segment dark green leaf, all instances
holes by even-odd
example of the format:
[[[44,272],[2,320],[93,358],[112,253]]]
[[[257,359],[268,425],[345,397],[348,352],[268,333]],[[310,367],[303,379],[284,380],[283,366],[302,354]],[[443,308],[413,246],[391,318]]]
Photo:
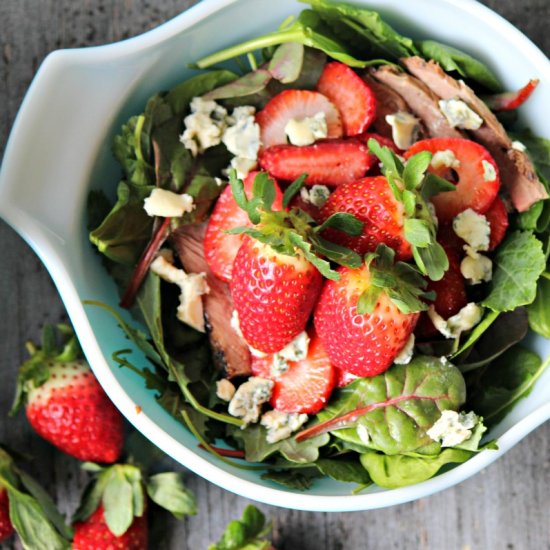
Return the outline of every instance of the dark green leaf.
[[[309,468],[293,469],[272,471],[262,474],[262,479],[271,481],[275,483],[294,490],[305,491],[311,488],[313,483],[314,479],[320,477],[319,471],[314,467]]]
[[[517,403],[520,399],[524,398],[531,392],[535,383],[548,365],[548,361],[542,362],[538,355],[533,352],[519,346],[515,346],[502,355],[486,369],[474,388],[468,400],[467,406],[471,408],[484,417],[485,423],[489,426],[499,422]]]
[[[436,455],[418,456],[395,455],[390,456],[374,451],[368,451],[360,456],[361,463],[368,472],[374,483],[381,487],[391,489],[402,487],[422,482],[433,477],[444,465],[462,463],[469,459],[474,453],[470,451],[451,448],[446,448]]]
[[[315,464],[320,471],[325,475],[328,476],[337,481],[355,483],[362,485],[368,485],[372,482],[368,473],[358,460],[340,459],[341,458],[336,459],[320,458]]]
[[[311,236],[311,241],[314,245],[316,252],[332,261],[341,265],[355,269],[360,267],[362,263],[361,257],[355,252],[350,249],[334,243],[323,238],[318,235]]]
[[[357,313],[360,315],[370,314],[373,312],[382,292],[382,288],[372,285],[360,295],[357,305]]]
[[[292,199],[301,188],[303,185],[308,174],[303,174],[292,182],[287,188],[284,193],[282,202],[283,208],[287,208],[290,203]]]
[[[364,224],[351,214],[343,212],[337,212],[328,217],[316,230],[317,232],[321,232],[328,228],[333,228],[343,232],[351,236],[358,236],[362,234]]]
[[[417,42],[416,45],[423,57],[427,59],[432,59],[438,62],[445,71],[456,71],[463,77],[471,79],[481,84],[492,91],[497,92],[501,91],[502,87],[498,79],[489,67],[464,52],[450,46],[431,40]]]
[[[196,515],[197,511],[197,505],[193,494],[185,487],[181,473],[171,472],[166,472],[151,476],[148,481],[146,487],[149,497],[160,506],[169,511],[178,519],[182,519],[185,515]]]
[[[442,192],[452,191],[456,189],[455,185],[445,179],[440,177],[433,173],[428,173],[425,177],[421,189],[421,195],[425,201],[429,201],[432,197]]]
[[[289,237],[290,242],[303,253],[304,257],[325,277],[332,280],[339,280],[339,274],[331,268],[330,263],[318,257],[312,250],[312,245],[305,240],[298,233],[290,232]]]
[[[545,257],[542,247],[542,243],[530,232],[515,231],[508,235],[498,248],[494,262],[494,271],[490,293],[481,305],[500,312],[512,310],[520,306],[532,303],[536,297],[537,280],[545,268]]]
[[[550,338],[550,280],[545,277],[541,277],[538,282],[535,301],[527,307],[529,325],[532,330],[546,338]]]

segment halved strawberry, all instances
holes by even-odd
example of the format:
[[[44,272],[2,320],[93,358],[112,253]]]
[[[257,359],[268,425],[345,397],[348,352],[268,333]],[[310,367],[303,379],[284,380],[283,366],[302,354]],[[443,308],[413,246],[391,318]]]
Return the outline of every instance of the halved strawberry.
[[[242,235],[235,235],[224,233],[230,229],[241,226],[252,226],[247,213],[238,206],[233,197],[231,187],[227,186],[218,199],[208,222],[204,240],[204,248],[205,258],[212,272],[219,278],[228,283],[231,279],[231,273],[234,260],[242,243]],[[259,172],[255,171],[248,174],[244,181],[245,193],[249,199],[252,195],[253,181]],[[282,193],[279,187],[275,182],[276,198],[272,206],[273,210],[282,210]]]
[[[432,138],[417,142],[404,154],[407,159],[422,151],[430,151],[432,154],[449,151],[453,154],[456,161],[455,166],[451,167],[440,166],[436,168],[430,166],[429,170],[442,177],[446,177],[454,182],[456,177],[456,190],[440,193],[431,199],[436,209],[437,216],[440,222],[444,223],[451,222],[456,215],[470,207],[478,213],[485,213],[493,202],[500,188],[500,180],[498,167],[491,155],[484,147],[473,141],[461,138]]]
[[[508,214],[505,204],[499,196],[497,196],[489,208],[484,214],[488,221],[491,229],[490,238],[489,250],[494,250],[502,241],[505,235],[509,225]]]
[[[240,328],[247,343],[256,349],[266,353],[273,353],[282,349],[304,330],[321,288],[323,278],[319,271],[297,251],[295,256],[284,255],[274,251],[270,246],[245,236],[234,262],[230,288],[235,308],[238,314]]]
[[[345,136],[353,136],[364,132],[374,120],[376,112],[376,98],[373,92],[364,80],[360,77],[348,66],[342,63],[336,61],[326,64],[317,85],[317,90],[330,99],[337,107],[342,117],[344,125]]]
[[[335,229],[330,228],[324,231],[323,236],[331,241],[351,249],[362,255],[368,252],[374,252],[380,243],[385,244],[396,251],[398,260],[406,260],[412,258],[412,253],[410,245],[404,236],[404,206],[396,200],[385,177],[368,177],[340,185],[330,196],[321,210],[321,219],[324,221],[337,212],[346,212],[355,216],[360,221],[364,223],[361,236],[353,237]]]
[[[367,264],[359,269],[339,268],[340,279],[336,281],[330,280],[326,281],[314,313],[315,327],[330,359],[334,366],[358,376],[374,376],[388,369],[407,342],[417,322],[418,313],[402,313],[384,291],[380,292],[372,313],[359,314],[357,310],[361,295],[370,288],[371,273]]]
[[[285,127],[291,118],[301,120],[307,117],[312,117],[320,112],[324,112],[327,125],[327,138],[340,138],[343,134],[343,126],[339,111],[330,100],[319,92],[307,90],[285,90],[271,99],[261,111],[256,114],[256,121],[260,127],[260,136],[262,147],[266,149],[272,146],[287,143],[287,136],[285,132]]]
[[[277,145],[265,150],[260,153],[259,160],[260,166],[272,176],[279,179],[292,181],[305,173],[307,174],[306,183],[311,184],[324,184],[328,186],[337,186],[357,179],[363,176],[372,165],[372,159],[367,147],[355,140],[332,140],[320,142],[310,146]]]
[[[319,337],[313,333],[309,344],[307,357],[297,362],[289,362],[289,370],[277,376],[272,374],[273,354],[261,358],[253,355],[252,360],[252,369],[254,376],[271,379],[274,383],[270,404],[278,411],[289,413],[298,413],[315,414],[325,406],[334,386],[336,373],[330,362]]]

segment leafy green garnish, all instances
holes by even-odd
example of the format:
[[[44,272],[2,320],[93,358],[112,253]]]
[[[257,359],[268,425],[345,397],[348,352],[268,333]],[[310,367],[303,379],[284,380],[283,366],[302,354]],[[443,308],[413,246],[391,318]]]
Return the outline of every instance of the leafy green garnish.
[[[230,522],[218,542],[209,546],[208,550],[268,550],[271,546],[271,542],[266,539],[272,528],[271,523],[266,522],[265,516],[259,509],[252,505],[247,505],[240,520],[235,520]]]
[[[264,480],[268,480],[293,490],[305,491],[311,488],[314,480],[322,475],[316,467],[311,467],[309,468],[279,470],[273,470],[265,473],[260,477]]]
[[[538,280],[536,296],[534,302],[529,305],[527,309],[529,325],[532,330],[544,337],[550,339],[550,280],[543,276]]]
[[[421,272],[433,280],[440,280],[449,266],[447,256],[443,248],[436,240],[437,227],[427,204],[427,199],[423,194],[422,189],[426,181],[430,189],[430,195],[443,191],[451,190],[446,184],[445,180],[441,181],[426,173],[432,157],[430,153],[425,151],[411,157],[405,166],[393,151],[387,147],[382,147],[376,140],[371,138],[368,142],[369,149],[382,162],[382,170],[387,179],[395,199],[403,204],[405,212],[404,235],[406,240],[410,243],[415,261]]]
[[[480,304],[497,312],[510,311],[518,307],[532,303],[536,297],[537,281],[544,270],[546,261],[541,242],[530,232],[515,231],[508,235],[498,249],[494,261],[495,268],[489,295]]]

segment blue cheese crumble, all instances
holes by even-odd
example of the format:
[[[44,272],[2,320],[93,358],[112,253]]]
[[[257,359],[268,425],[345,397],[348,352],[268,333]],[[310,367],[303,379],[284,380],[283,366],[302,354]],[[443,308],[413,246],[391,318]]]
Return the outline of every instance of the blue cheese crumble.
[[[148,197],[144,199],[144,209],[149,216],[172,217],[181,217],[185,213],[193,211],[195,207],[194,201],[192,196],[186,193],[180,194],[167,190],[159,188],[155,188]]]
[[[300,188],[300,196],[303,201],[311,204],[319,208],[323,206],[328,199],[330,195],[330,190],[327,186],[323,185],[319,185],[315,184],[311,188],[305,187]]]
[[[190,105],[191,113],[184,118],[185,129],[180,139],[184,146],[195,156],[202,153],[207,149],[221,143],[222,137],[227,125],[226,120],[227,112],[225,108],[219,105],[214,101],[206,101],[199,97],[192,98]]]
[[[471,412],[467,414],[463,412],[459,413],[452,410],[444,410],[440,417],[426,433],[433,440],[441,443],[441,447],[453,447],[462,443],[471,437],[473,429],[479,421],[479,417],[475,413]]]
[[[439,103],[440,110],[447,120],[450,126],[468,130],[476,130],[480,128],[483,123],[483,119],[463,101],[459,99],[454,98],[447,100],[440,100]]]
[[[288,438],[306,422],[308,418],[307,414],[281,412],[276,410],[272,410],[265,413],[261,419],[261,425],[267,429],[266,441],[271,444],[275,443]]]
[[[270,399],[274,383],[273,381],[259,377],[250,377],[248,381],[239,386],[229,404],[228,410],[229,414],[235,417],[240,418],[244,421],[243,429],[248,424],[258,422],[261,412],[261,406]]]
[[[428,315],[435,327],[441,334],[447,338],[458,338],[462,333],[471,329],[480,322],[483,314],[483,309],[474,302],[470,302],[465,306],[456,314],[450,317],[446,320],[437,313],[433,305],[428,308]]]
[[[397,147],[402,150],[408,149],[416,140],[418,132],[420,128],[419,119],[407,112],[403,111],[399,111],[394,114],[386,115],[385,120],[392,129],[392,139]]]
[[[285,126],[284,130],[291,144],[297,146],[305,146],[313,144],[317,140],[327,138],[328,132],[326,118],[324,112],[318,112],[312,117],[305,117],[302,119],[291,118]]]
[[[294,362],[299,361],[307,357],[310,339],[306,331],[302,331],[297,337],[281,350],[273,355],[273,360],[271,368],[271,376],[279,376],[287,372],[290,367],[289,362]]]

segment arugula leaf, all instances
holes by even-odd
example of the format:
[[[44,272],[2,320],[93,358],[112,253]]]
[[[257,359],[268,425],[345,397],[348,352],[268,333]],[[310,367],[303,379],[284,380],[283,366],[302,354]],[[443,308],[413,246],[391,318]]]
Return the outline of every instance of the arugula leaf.
[[[338,438],[390,454],[394,454],[421,450],[433,454],[438,452],[440,446],[425,433],[439,418],[443,410],[458,410],[466,398],[464,379],[457,368],[436,358],[416,355],[408,365],[395,365],[385,373],[372,377],[359,379],[339,390],[328,405],[316,416],[317,424],[300,433],[297,438],[306,442],[305,433],[313,435],[329,431]]]
[[[474,385],[468,398],[467,407],[471,408],[484,417],[485,423],[490,426],[497,423],[516,405],[518,401],[528,396],[533,388],[535,383],[542,374],[548,365],[548,360],[543,363],[537,354],[520,346],[514,346],[487,367]]]
[[[438,455],[410,456],[400,454],[394,455],[388,455],[372,450],[361,454],[360,459],[363,466],[367,471],[373,482],[384,488],[393,489],[422,482],[434,476],[443,467],[450,464],[456,464],[466,462],[475,452],[453,448],[445,448]]]
[[[532,303],[536,297],[537,280],[545,268],[546,261],[541,242],[530,232],[515,231],[509,234],[498,248],[494,261],[495,268],[490,292],[481,305],[498,312],[509,311],[521,306]]]
[[[457,71],[462,77],[471,79],[481,84],[490,90],[496,92],[502,91],[502,85],[491,69],[478,60],[458,49],[432,40],[424,40],[415,43],[421,55],[426,59],[431,59],[437,61],[445,71]]]
[[[218,542],[209,546],[208,550],[268,550],[271,546],[271,542],[264,538],[270,533],[272,528],[271,523],[267,523],[264,515],[259,509],[252,505],[247,505],[240,520],[235,520],[230,522]]]
[[[546,338],[550,338],[550,280],[543,276],[539,280],[537,284],[537,290],[535,300],[527,308],[529,325],[532,330]]]

